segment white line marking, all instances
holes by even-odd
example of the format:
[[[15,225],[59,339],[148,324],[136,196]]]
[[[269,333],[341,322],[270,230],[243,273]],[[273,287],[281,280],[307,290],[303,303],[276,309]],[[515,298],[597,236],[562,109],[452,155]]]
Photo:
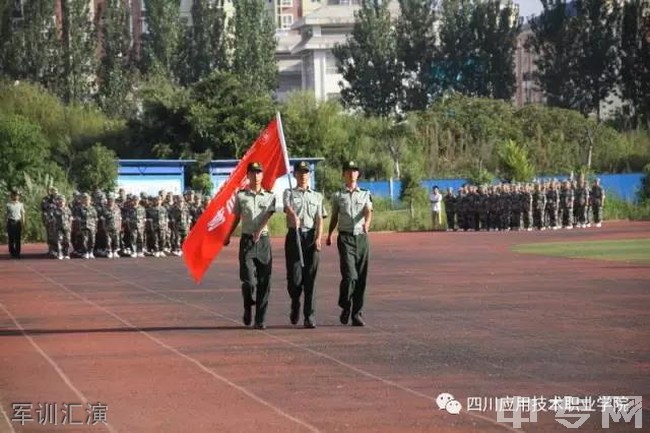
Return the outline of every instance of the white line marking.
[[[327,359],[367,377],[377,380],[388,386],[395,387],[413,395],[424,398],[435,403],[435,398],[407,387],[391,380],[383,378],[374,374],[340,360],[329,355],[300,345],[265,331],[256,331],[289,345],[308,352],[320,357]],[[204,307],[186,302],[155,291],[134,282],[123,280],[110,273],[91,268],[86,268],[108,276],[120,282],[131,285],[137,288],[164,298],[176,303],[179,303],[205,312],[236,324],[240,325],[239,321],[215,311]],[[512,428],[504,424],[499,423],[489,417],[467,412],[468,416],[484,420],[515,433],[525,433],[525,430]]]
[[[3,417],[6,421],[9,427],[11,433],[16,433],[15,429],[14,429],[10,419],[6,412],[2,406],[1,401],[0,403],[0,412],[2,412]]]
[[[72,390],[80,401],[85,405],[89,404],[89,401],[72,383],[68,377],[54,360],[36,343],[32,337],[25,332],[25,330],[12,313],[6,308],[4,304],[0,303],[0,307],[14,323],[16,327],[20,330],[22,334],[36,350],[54,369],[67,386]],[[109,424],[103,424],[110,432],[114,433],[118,432]]]
[[[278,414],[304,427],[312,432],[320,432],[317,428],[289,414],[278,407],[260,397],[243,387],[218,374],[204,365],[199,361],[187,355],[168,345],[148,332],[141,329],[104,307],[84,297],[69,289],[63,284],[56,281],[48,277],[32,267],[26,266],[42,278],[54,285],[58,286],[82,301],[94,307],[103,311],[130,328],[140,333],[155,343],[177,355],[192,363],[208,374],[218,380],[239,391],[255,401],[269,408]]]

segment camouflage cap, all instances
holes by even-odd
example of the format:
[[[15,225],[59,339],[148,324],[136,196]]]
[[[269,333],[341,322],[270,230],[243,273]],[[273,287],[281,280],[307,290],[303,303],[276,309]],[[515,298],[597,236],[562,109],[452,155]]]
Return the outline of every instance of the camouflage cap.
[[[357,163],[354,161],[348,161],[344,163],[343,168],[344,171],[350,170],[355,171],[359,171],[359,167]]]

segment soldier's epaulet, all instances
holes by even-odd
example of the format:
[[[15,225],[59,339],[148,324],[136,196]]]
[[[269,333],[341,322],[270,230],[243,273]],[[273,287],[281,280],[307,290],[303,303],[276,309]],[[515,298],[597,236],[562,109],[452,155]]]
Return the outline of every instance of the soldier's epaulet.
[[[370,189],[364,188],[359,188],[360,191],[368,192],[369,190]]]

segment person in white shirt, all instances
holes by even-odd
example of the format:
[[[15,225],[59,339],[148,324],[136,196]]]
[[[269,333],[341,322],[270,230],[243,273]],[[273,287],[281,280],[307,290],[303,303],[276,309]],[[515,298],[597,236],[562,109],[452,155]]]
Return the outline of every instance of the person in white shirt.
[[[434,186],[430,195],[429,198],[431,204],[432,214],[433,230],[437,231],[441,230],[442,223],[441,222],[441,209],[442,195],[439,190],[438,186]]]

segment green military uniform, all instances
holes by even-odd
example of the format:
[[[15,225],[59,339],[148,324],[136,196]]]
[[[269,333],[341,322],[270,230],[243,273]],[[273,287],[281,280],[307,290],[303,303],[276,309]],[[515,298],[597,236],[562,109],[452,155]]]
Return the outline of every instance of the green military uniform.
[[[275,211],[275,196],[272,192],[261,190],[257,193],[250,189],[239,190],[236,196],[233,212],[242,222],[242,234],[240,239],[239,252],[240,277],[245,311],[244,320],[245,325],[250,324],[250,308],[255,304],[255,327],[263,328],[269,299],[272,265],[272,256],[267,226],[260,227],[266,215]],[[247,171],[262,171],[261,165],[257,163],[250,163]],[[260,231],[260,237],[258,241],[253,238],[256,231]],[[256,296],[254,302],[253,297],[254,291]]]
[[[79,227],[81,238],[82,248],[82,252],[85,256],[85,258],[94,258],[94,253],[93,255],[97,225],[97,220],[98,218],[96,210],[92,205],[81,205],[77,210],[75,218],[79,223]],[[89,198],[88,194],[84,194],[87,200]]]
[[[594,223],[598,225],[602,224],[602,208],[604,204],[605,197],[605,193],[603,188],[599,183],[595,183],[592,187],[590,196],[593,214]]]
[[[60,260],[64,258],[69,259],[69,252],[71,244],[72,212],[69,207],[65,203],[63,197],[57,197],[57,201],[61,203],[53,210],[53,216],[55,223],[57,236],[57,255]]]
[[[340,258],[340,268],[342,279],[340,284],[338,305],[342,308],[341,323],[347,323],[351,311],[353,324],[363,325],[361,315],[364,303],[368,270],[369,248],[368,237],[363,228],[365,221],[364,212],[366,208],[372,211],[372,200],[370,192],[357,186],[351,190],[345,187],[332,195],[332,214],[337,216],[339,236],[336,240]],[[359,170],[355,163],[350,162],[345,165],[344,170]],[[334,228],[330,225],[330,232]]]
[[[316,248],[317,233],[316,228],[319,219],[321,220],[327,216],[323,203],[323,196],[309,187],[305,189],[296,188],[284,190],[283,201],[284,207],[293,209],[300,221],[300,225],[297,230],[292,219],[287,215],[287,224],[288,230],[285,240],[285,253],[287,276],[287,287],[291,302],[291,323],[296,324],[298,320],[301,294],[304,292],[303,314],[306,327],[314,327],[315,300],[314,294],[316,277],[318,269],[320,253]],[[300,171],[309,172],[310,168],[309,163],[302,161],[294,167],[294,172]],[[302,253],[304,267],[300,264],[300,250]],[[300,240],[300,249],[298,245],[298,236]]]

